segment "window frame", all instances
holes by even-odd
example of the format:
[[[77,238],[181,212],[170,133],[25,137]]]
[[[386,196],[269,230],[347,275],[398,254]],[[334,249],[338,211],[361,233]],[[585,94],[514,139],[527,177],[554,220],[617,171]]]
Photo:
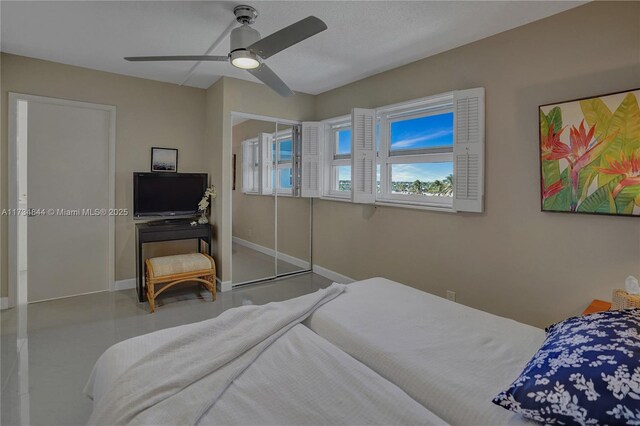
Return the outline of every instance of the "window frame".
[[[243,180],[242,185],[242,192],[247,195],[260,195],[260,145],[259,138],[257,137],[245,140],[241,143],[242,151]],[[248,164],[250,163],[249,159],[245,157],[247,147],[252,151],[253,164]],[[250,188],[247,185],[247,178],[251,177],[252,184]]]
[[[289,128],[289,129],[273,133],[273,140],[271,143],[271,150],[275,146],[275,156],[272,163],[273,171],[275,178],[275,182],[273,182],[273,192],[271,193],[284,196],[293,196],[294,182],[293,172],[294,152],[293,146],[294,142],[293,132],[293,128]],[[282,142],[287,140],[291,140],[291,158],[288,160],[280,160],[281,151],[280,146]],[[281,185],[280,169],[291,169],[291,188],[282,188]]]
[[[435,163],[444,162],[453,163],[455,140],[450,146],[442,146],[427,148],[391,151],[391,124],[395,122],[450,113],[454,114],[453,130],[455,133],[455,117],[453,93],[420,100],[377,109],[379,147],[377,151],[376,162],[376,167],[380,166],[380,189],[376,194],[376,204],[396,204],[420,206],[426,208],[431,208],[453,210],[453,192],[451,196],[396,194],[392,192],[392,176],[391,169],[394,164]],[[453,172],[455,180],[455,168]]]
[[[338,139],[337,135],[339,131],[347,129],[351,130],[352,123],[350,114],[325,121],[327,128],[325,133],[326,143],[324,167],[325,171],[325,183],[323,191],[323,198],[346,200],[350,201],[351,197],[351,190],[347,191],[341,191],[333,188],[339,187],[339,178],[338,167],[351,166],[351,154],[337,154]]]
[[[458,91],[452,91],[390,105],[374,108],[376,119],[376,169],[380,169],[380,180],[376,179],[376,189],[374,205],[437,211],[451,213],[456,213],[455,204],[455,187],[456,171],[455,156],[457,144],[456,139],[457,126],[456,99]],[[385,132],[385,126],[390,129],[388,118],[400,119],[417,118],[423,116],[444,114],[453,112],[453,142],[451,146],[409,150],[391,155],[390,146],[390,134]],[[454,185],[451,196],[428,196],[390,193],[391,179],[391,164],[428,163],[436,163],[445,162],[453,163],[453,173]],[[333,130],[338,124],[351,124],[351,115],[345,115],[321,121],[326,127],[323,150],[322,169],[324,173],[321,198],[335,201],[352,202],[353,185],[351,191],[338,191],[332,190],[336,178],[332,174],[333,166],[349,164],[350,156],[345,156],[346,162],[338,163],[335,157],[336,142]]]

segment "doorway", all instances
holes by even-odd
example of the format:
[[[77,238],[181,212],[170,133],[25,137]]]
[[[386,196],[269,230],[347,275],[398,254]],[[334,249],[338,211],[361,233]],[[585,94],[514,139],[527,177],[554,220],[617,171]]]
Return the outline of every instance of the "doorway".
[[[114,279],[114,218],[112,214],[115,197],[115,107],[46,97],[9,93],[9,306],[113,289]]]

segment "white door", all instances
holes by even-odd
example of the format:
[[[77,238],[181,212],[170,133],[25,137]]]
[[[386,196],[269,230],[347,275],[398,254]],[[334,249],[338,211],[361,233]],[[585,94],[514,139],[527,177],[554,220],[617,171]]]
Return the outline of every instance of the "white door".
[[[111,219],[108,214],[111,200],[111,157],[110,153],[113,110],[95,108],[82,103],[41,101],[27,100],[26,117],[26,131],[18,137],[17,153],[20,154],[20,143],[27,145],[26,166],[19,154],[17,170],[26,169],[27,191],[18,188],[18,195],[33,213],[26,219],[26,229],[17,229],[19,246],[26,240],[26,250],[19,250],[18,259],[19,269],[27,268],[26,281],[28,302],[64,297],[109,289],[112,272],[110,248]],[[20,252],[27,254],[26,262],[21,257]],[[25,118],[18,117],[19,122]]]

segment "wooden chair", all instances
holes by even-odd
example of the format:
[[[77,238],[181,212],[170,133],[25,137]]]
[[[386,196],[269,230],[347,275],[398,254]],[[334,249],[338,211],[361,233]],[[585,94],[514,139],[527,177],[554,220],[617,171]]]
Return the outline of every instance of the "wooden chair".
[[[180,283],[192,281],[201,283],[212,295],[212,301],[216,301],[216,275],[214,259],[207,255],[202,253],[191,253],[179,255],[152,258],[145,261],[146,292],[149,303],[151,313],[155,312],[155,298],[168,288]],[[166,284],[166,285],[156,291],[155,286],[159,284]]]

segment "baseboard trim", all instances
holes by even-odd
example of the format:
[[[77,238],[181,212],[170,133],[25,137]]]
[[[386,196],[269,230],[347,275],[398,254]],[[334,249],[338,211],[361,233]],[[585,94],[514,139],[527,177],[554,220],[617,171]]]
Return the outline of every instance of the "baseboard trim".
[[[274,257],[276,253],[275,250],[271,249],[237,237],[232,237],[232,241],[238,244],[252,249],[267,255]],[[291,256],[281,252],[277,252],[278,259],[279,259],[304,269],[310,269],[310,262]]]
[[[8,309],[9,305],[8,304],[8,297],[1,297],[0,300],[0,310],[3,310]]]
[[[57,300],[70,298],[80,296],[90,295],[110,291],[109,289],[104,289],[106,290],[100,290],[82,293],[64,296],[57,297],[38,300],[34,301],[30,301],[28,302],[29,304],[38,303]]]
[[[123,290],[134,289],[136,288],[136,278],[128,278],[130,279],[119,280],[115,281],[114,290],[117,291]]]
[[[313,272],[335,282],[347,284],[356,281],[356,280],[347,276],[328,269],[318,265],[313,265]],[[265,247],[234,237],[233,241],[241,245],[243,245],[266,254],[273,255],[274,251]],[[135,278],[116,281],[114,287],[115,291],[135,289],[137,283]],[[291,256],[279,254],[279,258],[285,261],[304,268],[309,268],[309,263]],[[216,276],[217,287],[218,291],[223,292],[230,291],[233,287],[231,281],[222,281]],[[0,310],[8,309],[8,298],[3,296],[0,300]]]
[[[313,265],[313,272],[331,280],[338,283],[348,284],[357,281],[349,277],[323,267],[318,265]]]
[[[220,278],[216,277],[217,286],[217,290],[221,292],[231,291],[233,287],[231,281],[221,281]]]

